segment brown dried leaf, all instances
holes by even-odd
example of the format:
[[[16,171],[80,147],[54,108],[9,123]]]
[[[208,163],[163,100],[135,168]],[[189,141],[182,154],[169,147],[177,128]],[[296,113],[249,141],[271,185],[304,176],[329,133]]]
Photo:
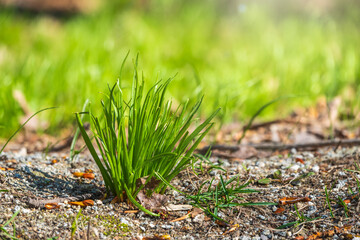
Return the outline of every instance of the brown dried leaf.
[[[56,209],[60,207],[57,203],[47,203],[49,204],[45,204],[45,208],[50,210],[51,209]]]
[[[82,172],[75,172],[72,174],[76,177],[81,177],[85,174]]]
[[[145,191],[140,191],[137,196],[140,202],[145,208],[155,210],[155,209],[159,209],[163,206],[168,202],[168,198],[164,195],[159,194],[155,193],[149,198],[149,196],[148,198],[144,192]]]
[[[194,208],[190,213],[191,217],[193,218],[198,215],[204,212],[203,211],[203,210],[199,208]]]
[[[140,211],[138,210],[127,210],[123,212],[127,214],[132,213],[137,213]]]
[[[173,220],[169,221],[171,222],[174,222],[181,221],[190,217],[191,214],[189,213],[179,218],[177,218]]]
[[[95,177],[96,176],[92,173],[84,173],[82,177],[85,178],[90,179],[94,179]]]
[[[82,201],[80,202],[69,202],[70,205],[75,205],[83,207],[85,207],[85,205]]]
[[[280,214],[284,212],[286,210],[284,208],[281,207],[277,208],[277,210],[273,213],[277,214]]]
[[[298,236],[293,239],[297,240],[304,240],[306,239],[302,236]]]
[[[223,227],[228,227],[229,225],[229,224],[223,221],[217,220],[215,220],[215,223],[220,226]]]
[[[231,225],[230,227],[231,228],[227,230],[222,234],[225,235],[234,231],[239,228],[239,224],[233,224],[235,225]]]
[[[300,158],[296,158],[295,161],[300,163],[305,164],[305,161],[304,160]]]
[[[10,168],[0,167],[0,170],[5,171],[12,171],[16,169],[14,168]]]
[[[85,206],[94,206],[94,201],[90,199],[86,199],[88,200],[84,200],[82,201]]]
[[[168,240],[172,239],[170,237],[170,235],[162,235],[160,236],[156,234],[152,237],[143,237],[142,240]]]
[[[292,204],[299,202],[308,202],[312,200],[308,197],[284,197],[279,200],[279,205],[283,205]]]
[[[119,203],[120,201],[120,200],[116,195],[113,200],[112,199],[111,204]]]

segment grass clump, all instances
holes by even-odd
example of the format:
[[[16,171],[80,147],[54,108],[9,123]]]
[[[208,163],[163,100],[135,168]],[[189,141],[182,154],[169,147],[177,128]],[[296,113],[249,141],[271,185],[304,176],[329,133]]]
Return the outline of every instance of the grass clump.
[[[137,194],[148,184],[156,182],[148,192],[150,196],[153,192],[164,193],[167,186],[162,182],[151,181],[156,173],[160,175],[169,183],[177,174],[191,163],[193,152],[212,126],[211,122],[218,110],[190,133],[189,129],[201,104],[202,98],[190,109],[187,103],[182,104],[173,113],[171,100],[165,101],[166,90],[172,79],[157,82],[146,94],[144,90],[144,78],[140,81],[137,69],[138,57],[133,65],[135,67],[131,92],[129,99],[125,99],[119,80],[113,87],[109,88],[109,93],[106,97],[106,101],[101,101],[102,109],[102,115],[98,117],[89,112],[95,141],[99,149],[102,159],[98,156],[90,137],[85,130],[79,113],[75,114],[83,138],[101,172],[108,192],[111,192],[123,200],[125,196],[135,205],[148,214],[156,215],[143,207],[136,200]]]

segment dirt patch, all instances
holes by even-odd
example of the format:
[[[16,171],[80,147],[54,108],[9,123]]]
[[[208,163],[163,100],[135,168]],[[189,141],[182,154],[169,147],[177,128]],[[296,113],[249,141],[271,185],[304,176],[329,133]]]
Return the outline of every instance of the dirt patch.
[[[358,165],[360,153],[358,148],[338,148],[336,152],[331,148],[324,148],[314,152],[297,152],[293,150],[261,159],[253,158],[240,161],[233,161],[222,158],[210,158],[211,162],[206,163],[196,170],[197,176],[191,168],[182,172],[172,183],[179,190],[194,196],[204,181],[214,179],[213,186],[219,181],[221,175],[225,180],[237,175],[240,183],[250,182],[247,187],[259,191],[255,193],[237,194],[235,201],[242,202],[261,202],[278,203],[282,197],[308,197],[312,201],[280,206],[273,205],[265,206],[238,206],[218,210],[217,216],[229,222],[214,221],[211,215],[200,213],[183,217],[195,209],[175,211],[162,210],[162,218],[152,217],[138,211],[127,203],[112,203],[113,197],[104,197],[104,183],[93,161],[85,156],[72,161],[65,155],[46,156],[42,154],[23,155],[9,152],[1,155],[0,189],[5,191],[0,193],[1,198],[0,211],[3,213],[0,218],[1,226],[19,209],[20,213],[14,218],[16,235],[19,239],[45,239],[49,238],[70,239],[72,234],[75,239],[140,239],[151,237],[178,239],[290,239],[302,236],[306,238],[314,234],[322,234],[330,239],[353,239],[360,234],[359,203],[359,186],[355,180],[360,178]],[[169,200],[167,204],[179,206],[191,204],[193,201],[173,190],[167,190],[166,195]],[[28,204],[33,200],[59,199],[59,208],[50,210]],[[76,228],[73,223],[81,207],[68,204],[69,201],[93,199],[96,204],[84,208],[78,218]],[[76,178],[72,173],[78,171],[82,172],[88,169],[94,170],[95,179]],[[13,224],[4,227],[9,233],[13,233]],[[284,208],[284,212],[278,213],[280,207]],[[266,182],[258,181],[262,179],[271,179]],[[347,204],[342,207],[340,199]],[[325,186],[328,190],[328,198],[326,197]],[[172,221],[182,217],[183,220]],[[212,205],[209,210],[214,210]]]

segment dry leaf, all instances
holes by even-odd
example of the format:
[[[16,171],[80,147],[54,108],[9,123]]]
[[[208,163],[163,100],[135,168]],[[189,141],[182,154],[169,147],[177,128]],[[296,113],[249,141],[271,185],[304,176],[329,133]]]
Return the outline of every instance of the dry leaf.
[[[297,162],[301,162],[299,163],[305,164],[305,161],[304,160],[300,158],[296,158],[295,161]]]
[[[57,203],[47,203],[49,204],[45,204],[45,208],[48,209],[56,209],[60,207]]]
[[[192,211],[181,217],[173,220],[170,222],[174,222],[183,220],[190,217],[193,218],[198,215],[204,212],[203,211],[203,210],[199,208],[194,208]]]
[[[297,240],[304,240],[306,239],[302,236],[298,236],[293,239]]]
[[[204,212],[203,211],[203,210],[199,208],[194,208],[190,213],[192,218],[193,218],[198,215]]]
[[[277,210],[273,213],[277,214],[280,214],[284,212],[286,210],[284,208],[281,207],[277,208]]]
[[[90,199],[86,199],[88,200],[84,200],[82,201],[85,206],[94,206],[94,201]]]
[[[96,176],[92,173],[84,173],[82,177],[85,178],[90,179],[94,179],[95,177]]]
[[[149,196],[148,198],[144,192],[145,191],[140,191],[137,196],[140,202],[145,208],[154,210],[157,209],[161,209],[161,207],[165,206],[168,201],[168,198],[164,195],[159,194],[155,193],[149,198]]]
[[[16,169],[14,168],[8,168],[0,167],[0,170],[7,171],[12,171]]]
[[[75,172],[72,174],[76,177],[81,177],[85,174],[82,172]]]
[[[170,221],[171,222],[175,222],[180,221],[186,219],[190,217],[190,213],[187,214],[181,217]]]
[[[217,220],[215,220],[215,223],[220,226],[223,227],[228,227],[229,225],[229,224],[223,221]]]
[[[112,199],[111,204],[119,203],[120,201],[118,197],[116,195],[113,200]]]
[[[76,177],[80,177],[84,178],[93,179],[95,178],[95,175],[92,173],[75,172],[74,172],[73,175]]]
[[[75,205],[83,207],[85,207],[85,205],[82,201],[80,202],[69,202],[70,205]]]
[[[284,197],[279,200],[279,205],[283,205],[292,204],[299,202],[308,202],[312,200],[308,197]]]
[[[222,234],[225,235],[234,231],[239,228],[239,224],[233,224],[235,225],[231,225],[230,227],[231,228],[227,230]]]
[[[171,240],[170,235],[164,235],[160,236],[156,234],[152,237],[143,237],[142,240],[170,240],[170,238]]]
[[[140,211],[138,210],[127,210],[123,212],[127,214],[132,213],[137,213]]]

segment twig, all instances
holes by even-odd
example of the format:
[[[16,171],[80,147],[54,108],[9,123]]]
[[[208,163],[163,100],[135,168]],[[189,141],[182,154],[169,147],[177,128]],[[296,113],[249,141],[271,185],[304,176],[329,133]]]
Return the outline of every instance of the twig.
[[[87,235],[86,240],[90,240],[90,229],[91,219],[89,219],[88,224]]]
[[[94,194],[90,194],[88,193],[81,195],[72,197],[64,198],[46,199],[31,199],[30,197],[26,203],[32,207],[40,208],[44,208],[45,206],[45,204],[52,203],[62,203],[66,201],[81,201],[86,199],[90,199],[94,198]]]
[[[298,149],[311,148],[315,148],[331,146],[349,146],[360,145],[360,139],[346,139],[342,140],[328,140],[316,142],[309,143],[295,144],[261,144],[249,145],[259,150],[282,150],[295,148]]]
[[[249,127],[248,130],[255,130],[262,127],[267,127],[274,124],[286,123],[288,124],[305,125],[310,125],[309,123],[303,122],[298,121],[300,120],[283,119],[277,119],[279,120],[274,120],[266,122],[256,123]],[[244,126],[243,129],[244,131],[246,128],[246,126]]]
[[[295,149],[314,148],[324,147],[331,146],[351,146],[360,145],[360,139],[345,139],[343,140],[329,140],[313,142],[309,143],[293,144],[252,144],[242,145],[244,144],[236,145],[220,145],[222,144],[210,145],[205,147],[198,150],[196,150],[200,153],[203,153],[208,151],[210,147],[211,149],[212,150],[228,151],[233,152],[237,151],[242,147],[252,147],[258,150],[269,150],[267,151],[276,150],[283,150],[295,148]]]

